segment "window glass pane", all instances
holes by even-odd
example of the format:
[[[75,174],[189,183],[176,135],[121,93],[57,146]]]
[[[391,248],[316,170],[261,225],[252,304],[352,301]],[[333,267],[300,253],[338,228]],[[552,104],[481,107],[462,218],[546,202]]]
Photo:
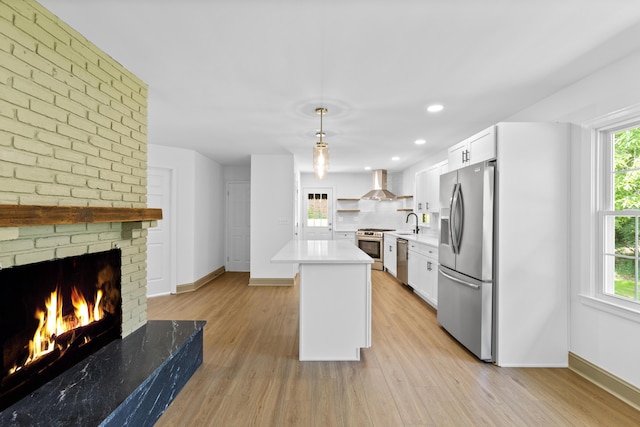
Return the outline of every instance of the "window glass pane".
[[[615,253],[628,256],[636,256],[636,217],[626,216],[615,216]]]
[[[615,261],[614,288],[614,295],[615,295],[635,300],[637,300],[637,288],[636,277],[637,261],[634,259],[629,259],[616,257]]]
[[[328,227],[328,199],[327,194],[315,193],[317,194],[309,194],[308,198],[307,215],[307,227]]]
[[[635,209],[640,209],[640,128],[634,128],[621,132],[617,132],[614,137],[613,169],[614,175],[614,210]]]

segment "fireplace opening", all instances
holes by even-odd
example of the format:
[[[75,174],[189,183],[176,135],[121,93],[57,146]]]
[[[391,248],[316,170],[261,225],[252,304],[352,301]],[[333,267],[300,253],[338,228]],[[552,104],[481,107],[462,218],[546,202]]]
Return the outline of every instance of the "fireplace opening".
[[[7,268],[0,270],[0,391],[0,412],[110,342],[122,336],[121,273],[121,249],[114,249],[109,251],[66,258]]]

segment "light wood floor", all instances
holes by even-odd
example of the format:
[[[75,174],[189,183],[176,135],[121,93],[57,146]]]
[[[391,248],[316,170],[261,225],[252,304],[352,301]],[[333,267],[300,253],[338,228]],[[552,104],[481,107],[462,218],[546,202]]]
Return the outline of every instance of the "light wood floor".
[[[535,369],[501,368],[479,361],[453,340],[437,323],[435,312],[418,297],[385,273],[374,271],[372,305],[372,347],[361,351],[361,362],[298,362],[298,287],[247,287],[249,276],[245,273],[227,273],[196,292],[155,298],[148,300],[148,319],[204,320],[208,322],[204,330],[204,362],[158,421],[157,426],[476,426],[615,426],[640,425],[640,413],[567,369]]]

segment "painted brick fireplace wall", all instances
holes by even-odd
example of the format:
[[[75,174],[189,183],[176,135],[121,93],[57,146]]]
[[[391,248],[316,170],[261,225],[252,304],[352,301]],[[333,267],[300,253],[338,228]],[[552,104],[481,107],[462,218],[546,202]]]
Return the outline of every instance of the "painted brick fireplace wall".
[[[147,132],[147,85],[75,31],[33,0],[0,0],[0,204],[146,208]],[[0,228],[0,262],[3,268],[56,258],[102,251],[117,247],[122,248],[123,337],[146,323],[146,245],[147,229],[153,222],[82,224],[5,227]]]

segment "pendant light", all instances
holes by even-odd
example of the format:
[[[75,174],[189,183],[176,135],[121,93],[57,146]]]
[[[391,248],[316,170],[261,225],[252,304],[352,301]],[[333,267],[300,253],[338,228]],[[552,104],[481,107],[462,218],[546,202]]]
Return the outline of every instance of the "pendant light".
[[[327,113],[327,109],[323,107],[318,107],[314,111],[320,115],[320,129],[317,135],[319,135],[319,141],[316,142],[313,151],[313,166],[316,178],[319,179],[324,179],[328,171],[329,161],[329,150],[328,143],[322,140],[324,135],[323,130],[323,115]]]

